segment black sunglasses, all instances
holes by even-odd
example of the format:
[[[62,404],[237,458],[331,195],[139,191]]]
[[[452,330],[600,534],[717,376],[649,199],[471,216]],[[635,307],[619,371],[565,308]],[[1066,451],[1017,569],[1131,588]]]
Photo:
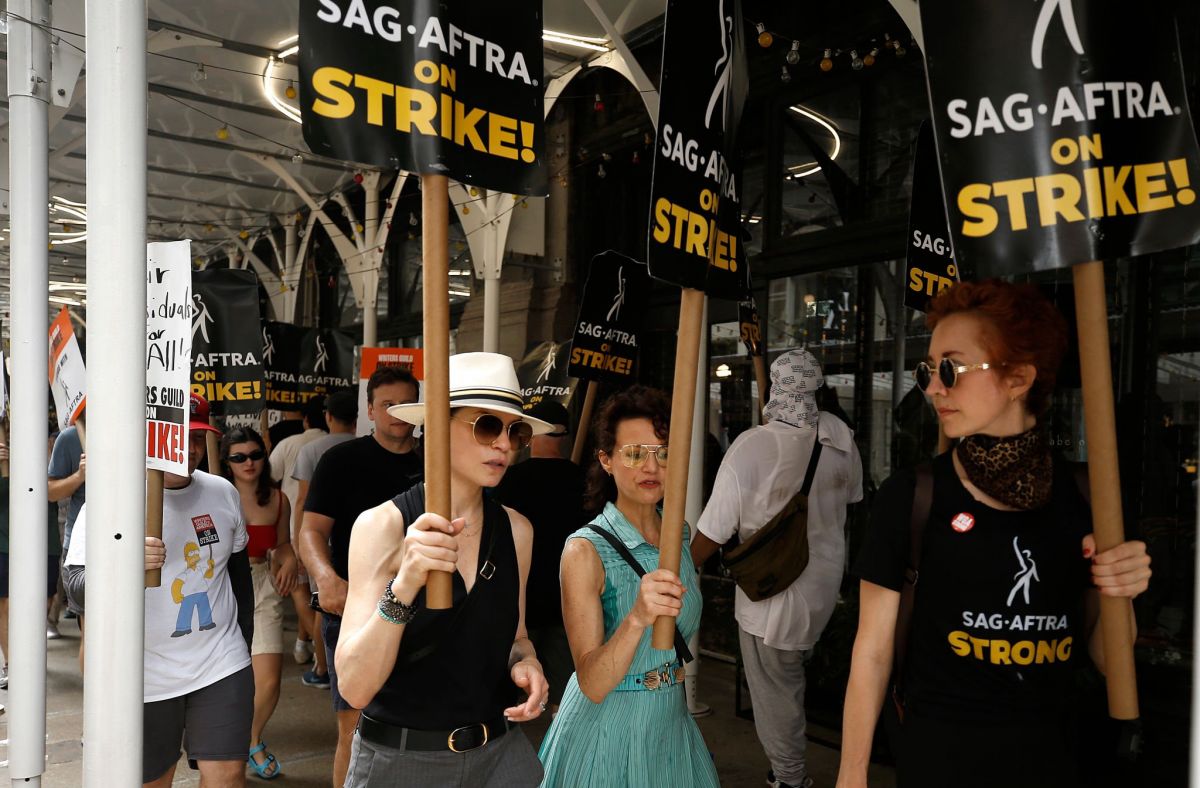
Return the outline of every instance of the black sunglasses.
[[[937,372],[939,378],[944,387],[948,389],[953,388],[957,381],[958,375],[973,371],[992,369],[1004,365],[985,363],[966,365],[956,365],[950,358],[943,358],[938,365]],[[933,371],[929,364],[923,361],[917,365],[914,375],[918,388],[923,392],[927,390],[933,379]]]
[[[490,414],[482,414],[473,420],[455,419],[472,425],[472,434],[477,443],[491,447],[505,430],[504,422],[497,416]],[[509,424],[507,430],[512,450],[517,451],[526,447],[531,441],[533,434],[531,425],[524,421],[519,420]]]
[[[228,456],[227,461],[231,464],[241,464],[248,460],[253,461],[257,461],[261,460],[266,456],[263,450],[257,449],[247,454],[245,453],[235,453]]]

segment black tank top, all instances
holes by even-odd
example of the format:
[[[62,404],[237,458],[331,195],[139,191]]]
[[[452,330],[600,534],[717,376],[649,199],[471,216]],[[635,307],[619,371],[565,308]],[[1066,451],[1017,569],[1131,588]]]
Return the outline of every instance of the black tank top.
[[[403,727],[430,730],[446,730],[493,719],[516,702],[520,692],[511,680],[508,662],[519,619],[519,570],[509,517],[501,505],[485,495],[477,578],[469,595],[459,572],[453,574],[453,607],[449,610],[433,611],[426,608],[424,589],[416,596],[417,615],[405,628],[393,672],[364,711],[371,718]],[[425,487],[420,483],[393,499],[407,526],[425,511]],[[485,560],[495,567],[489,578],[483,570]]]

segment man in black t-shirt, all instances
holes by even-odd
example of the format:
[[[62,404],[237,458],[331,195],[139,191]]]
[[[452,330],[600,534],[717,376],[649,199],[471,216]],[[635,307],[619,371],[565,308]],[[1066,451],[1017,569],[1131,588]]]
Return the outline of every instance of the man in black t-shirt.
[[[564,457],[569,451],[569,414],[558,402],[544,400],[524,411],[529,415],[555,425],[555,432],[532,437],[531,458],[508,469],[495,494],[498,500],[526,516],[534,527],[534,540],[526,594],[526,625],[550,686],[550,703],[556,707],[574,667],[563,623],[559,574],[560,559],[567,537],[588,522],[583,510],[584,474],[582,468]]]
[[[334,658],[347,591],[348,555],[352,527],[359,514],[394,497],[422,479],[423,461],[415,450],[413,426],[387,414],[388,406],[418,401],[418,384],[411,374],[400,367],[379,367],[367,384],[368,416],[375,425],[374,433],[329,448],[317,465],[308,488],[299,540],[302,561],[317,585],[319,604],[324,612],[322,630],[326,652],[332,698],[338,725],[338,739],[333,768],[333,785],[343,785],[348,767],[352,738],[360,713],[349,705],[338,692]]]

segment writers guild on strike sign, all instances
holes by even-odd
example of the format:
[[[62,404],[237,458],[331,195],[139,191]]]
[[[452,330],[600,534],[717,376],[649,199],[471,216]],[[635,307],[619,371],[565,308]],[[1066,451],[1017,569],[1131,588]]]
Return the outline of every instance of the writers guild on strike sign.
[[[362,0],[301,0],[299,32],[300,92],[304,138],[315,153],[419,173],[443,174],[468,184],[516,194],[546,195],[546,178],[544,156],[541,1],[535,0],[456,0],[452,3],[415,0],[376,4],[369,13]]]
[[[1175,24],[1171,13],[1156,13],[1116,0],[1061,0],[1039,3],[997,3],[990,0],[923,0],[920,6],[935,134],[956,258],[963,275],[975,278],[1060,267],[1092,260],[1140,255],[1200,242],[1200,204],[1195,200],[1200,157],[1190,115]]]

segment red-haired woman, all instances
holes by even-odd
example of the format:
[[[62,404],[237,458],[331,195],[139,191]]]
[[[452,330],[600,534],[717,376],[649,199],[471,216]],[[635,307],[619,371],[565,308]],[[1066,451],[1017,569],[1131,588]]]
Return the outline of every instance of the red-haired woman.
[[[926,321],[933,332],[928,357],[917,368],[917,382],[936,410],[944,432],[959,444],[933,460],[931,506],[923,530],[903,680],[905,706],[897,771],[900,788],[951,786],[1072,786],[1077,782],[1070,693],[1072,672],[1083,662],[1083,647],[1103,670],[1098,629],[1098,595],[1132,598],[1146,589],[1151,571],[1143,542],[1129,541],[1097,554],[1089,509],[1067,464],[1052,455],[1040,417],[1047,410],[1067,342],[1065,320],[1035,287],[990,280],[953,286],[933,301]],[[861,580],[859,624],[845,703],[839,788],[865,787],[872,737],[889,684],[901,594],[909,568],[916,471],[894,473],[880,488],[855,570]]]

